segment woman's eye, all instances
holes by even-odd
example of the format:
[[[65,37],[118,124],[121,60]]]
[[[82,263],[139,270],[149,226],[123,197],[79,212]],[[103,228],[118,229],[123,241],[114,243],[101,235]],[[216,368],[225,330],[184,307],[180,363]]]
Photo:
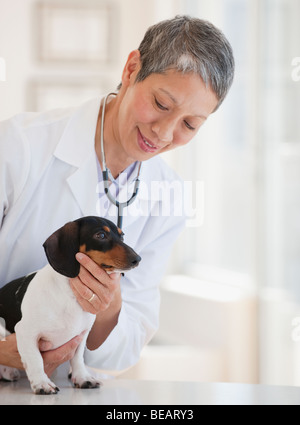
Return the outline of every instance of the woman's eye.
[[[158,108],[164,111],[166,111],[169,109],[163,106],[163,105],[159,103],[157,99],[155,99],[155,102]]]
[[[195,128],[190,125],[187,121],[184,121],[185,124],[188,129],[192,131],[195,131]]]

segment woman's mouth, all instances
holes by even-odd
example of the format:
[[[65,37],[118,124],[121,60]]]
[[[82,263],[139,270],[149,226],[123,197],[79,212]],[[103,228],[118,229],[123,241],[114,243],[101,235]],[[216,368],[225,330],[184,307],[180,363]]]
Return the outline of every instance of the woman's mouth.
[[[138,143],[140,148],[146,153],[153,153],[157,152],[158,148],[153,145],[149,139],[145,138],[142,134],[138,128]]]

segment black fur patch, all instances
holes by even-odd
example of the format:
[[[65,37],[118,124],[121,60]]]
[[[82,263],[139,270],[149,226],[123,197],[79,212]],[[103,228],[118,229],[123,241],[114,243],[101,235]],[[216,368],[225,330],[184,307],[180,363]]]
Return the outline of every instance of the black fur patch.
[[[15,280],[9,283],[0,289],[0,318],[4,318],[6,328],[10,333],[14,333],[15,325],[22,319],[21,306],[22,302],[28,287],[30,283],[33,279],[37,273],[32,273],[32,274]]]

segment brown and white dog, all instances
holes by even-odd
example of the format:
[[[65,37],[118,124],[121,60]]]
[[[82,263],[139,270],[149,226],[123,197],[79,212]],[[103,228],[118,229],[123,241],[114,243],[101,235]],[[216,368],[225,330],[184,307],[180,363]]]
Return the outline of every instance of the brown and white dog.
[[[72,375],[72,382],[76,388],[98,388],[100,383],[86,368],[84,362],[84,351],[88,334],[94,323],[96,316],[83,311],[76,299],[69,285],[69,278],[73,278],[79,275],[80,266],[75,257],[76,253],[80,251],[86,254],[108,273],[121,272],[137,267],[141,259],[135,251],[123,242],[123,232],[109,220],[93,216],[82,218],[67,224],[50,236],[44,244],[44,247],[49,264],[38,272],[12,282],[0,289],[0,318],[4,319],[6,326],[6,331],[2,329],[2,337],[15,331],[17,340],[18,349],[33,391],[37,394],[55,394],[59,390],[44,372],[43,360],[38,347],[38,342],[41,338],[52,343],[53,349],[58,348],[86,330],[85,336],[71,361]],[[0,379],[13,380],[18,379],[18,371],[0,365]]]

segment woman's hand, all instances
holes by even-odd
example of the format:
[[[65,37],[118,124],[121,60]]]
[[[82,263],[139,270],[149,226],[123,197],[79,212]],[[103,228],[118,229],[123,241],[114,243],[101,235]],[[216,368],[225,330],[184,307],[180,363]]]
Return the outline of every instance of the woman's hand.
[[[52,347],[51,343],[41,340],[39,342],[39,348],[43,357],[45,373],[50,377],[57,368],[59,366],[67,361],[72,359],[79,345],[82,341],[85,333],[84,333],[74,338],[62,346],[52,351]],[[6,337],[5,340],[0,342],[0,363],[7,366],[21,370],[24,370],[20,355],[17,346],[16,334],[13,334]]]
[[[7,336],[4,340],[0,342],[0,364],[2,364],[9,367],[15,368],[20,370],[24,370],[24,368],[18,350],[17,345],[16,336],[17,335],[14,334]]]
[[[105,340],[117,324],[120,311],[122,306],[122,302],[120,285],[121,277],[120,273],[114,273],[109,275],[91,259],[86,254],[78,253],[76,256],[77,261],[81,264],[79,276],[70,280],[71,287],[77,299],[83,310],[96,315],[96,320],[87,340],[87,347],[91,350],[97,349]]]
[[[62,346],[54,350],[51,349],[51,343],[41,340],[39,343],[39,347],[44,363],[44,370],[49,378],[57,368],[62,364],[66,362],[71,360],[74,356],[76,352],[78,347],[82,341],[86,332],[86,331],[81,334],[77,336]]]
[[[79,303],[84,311],[97,315],[99,313],[107,311],[115,299],[120,293],[120,281],[121,277],[120,273],[114,273],[109,275],[85,254],[78,253],[76,256],[77,261],[81,264],[79,276],[70,280],[71,287]]]

